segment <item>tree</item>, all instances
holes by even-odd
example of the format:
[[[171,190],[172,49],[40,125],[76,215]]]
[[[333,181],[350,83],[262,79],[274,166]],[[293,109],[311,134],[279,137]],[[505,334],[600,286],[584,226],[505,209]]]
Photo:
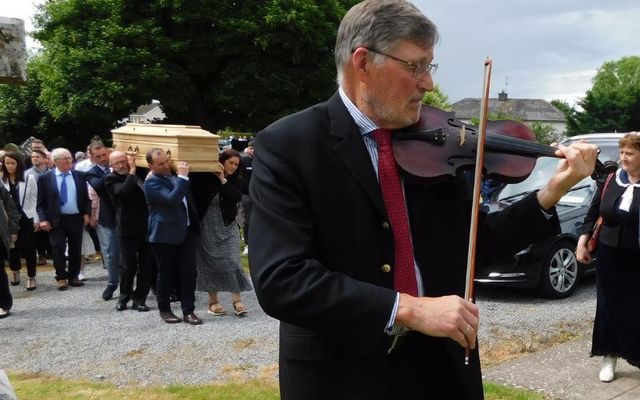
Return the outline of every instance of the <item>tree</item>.
[[[25,85],[0,85],[0,143],[12,142],[18,144],[33,136],[43,139],[49,148],[63,146],[79,145],[73,136],[66,138],[67,134],[74,131],[73,122],[66,120],[55,120],[42,106],[38,101],[41,91],[41,71],[43,67],[42,58],[37,55],[31,57],[28,63],[27,70],[28,79]]]
[[[37,31],[34,36],[44,45],[43,58],[48,68],[42,75],[42,89],[39,99],[45,109],[56,119],[71,119],[84,128],[83,135],[88,138],[96,133],[106,134],[116,120],[124,118],[139,105],[158,99],[170,122],[199,125],[211,131],[224,127],[247,131],[259,130],[275,119],[324,99],[335,90],[333,52],[336,30],[342,16],[356,0],[330,0],[319,2],[308,0],[248,0],[244,1],[172,0],[51,0],[43,5],[36,19]]]
[[[616,61],[605,62],[598,71],[593,81],[593,85],[584,98],[578,103],[583,110],[575,113],[575,129],[572,129],[572,133],[606,132],[637,130],[640,126],[640,56],[628,56]]]
[[[566,122],[566,133],[569,137],[575,135],[579,133],[579,129],[577,124],[576,117],[577,112],[575,108],[571,106],[564,100],[555,99],[551,101],[551,105],[561,112],[565,116]]]
[[[542,123],[538,121],[534,121],[529,125],[538,143],[548,145],[552,143],[557,141],[557,133],[552,125]]]
[[[447,111],[451,111],[451,106],[448,100],[448,96],[443,92],[438,84],[436,84],[433,91],[427,92],[424,95],[422,99],[422,103],[433,106],[440,109]]]

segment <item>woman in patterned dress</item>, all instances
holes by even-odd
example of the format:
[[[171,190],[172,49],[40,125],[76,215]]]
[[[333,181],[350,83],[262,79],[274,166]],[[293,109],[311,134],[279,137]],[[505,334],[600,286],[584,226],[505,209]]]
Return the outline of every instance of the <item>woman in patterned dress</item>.
[[[197,282],[197,291],[207,291],[209,295],[208,313],[217,316],[225,315],[226,311],[218,300],[218,292],[231,292],[232,305],[236,315],[241,316],[247,313],[246,308],[242,302],[240,292],[251,290],[251,286],[242,269],[240,258],[240,233],[236,220],[238,205],[241,198],[241,179],[238,167],[240,160],[240,154],[232,149],[226,149],[220,154],[219,159],[221,166],[220,171],[216,173],[219,184],[219,191],[214,195],[202,217],[200,242],[196,245],[197,267],[198,271]]]

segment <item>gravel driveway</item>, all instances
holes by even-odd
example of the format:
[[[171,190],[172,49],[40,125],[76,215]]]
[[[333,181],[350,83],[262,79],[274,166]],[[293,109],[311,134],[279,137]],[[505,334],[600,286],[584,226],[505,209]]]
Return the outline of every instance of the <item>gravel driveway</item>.
[[[14,305],[11,317],[0,321],[0,336],[3,344],[0,369],[46,373],[62,377],[109,381],[118,384],[160,385],[173,384],[201,384],[247,378],[277,378],[278,322],[260,311],[254,292],[245,293],[244,300],[250,312],[247,317],[241,318],[231,315],[215,317],[206,313],[207,293],[196,293],[196,313],[205,320],[203,325],[167,324],[160,321],[154,296],[147,301],[152,311],[144,313],[130,310],[115,312],[115,300],[104,302],[100,296],[106,284],[106,272],[99,263],[87,265],[86,274],[89,279],[83,288],[71,288],[63,293],[56,290],[52,272],[38,272],[38,290],[28,293],[23,286],[13,287]],[[592,280],[582,285],[573,297],[563,300],[547,301],[521,291],[478,288],[477,298],[481,311],[480,342],[484,345],[515,337],[552,336],[565,327],[584,333],[590,329],[595,308],[595,285]],[[231,311],[229,294],[221,294],[221,303]],[[174,312],[179,313],[179,304],[173,303]]]

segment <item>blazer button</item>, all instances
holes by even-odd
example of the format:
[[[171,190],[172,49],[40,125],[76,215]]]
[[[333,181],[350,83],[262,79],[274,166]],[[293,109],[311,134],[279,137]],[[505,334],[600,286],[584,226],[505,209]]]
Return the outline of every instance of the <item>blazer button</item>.
[[[382,272],[387,273],[389,273],[391,270],[391,266],[388,264],[383,264],[381,268]]]
[[[390,226],[388,222],[386,221],[385,220],[382,224],[382,228],[385,230],[389,230],[390,228]]]

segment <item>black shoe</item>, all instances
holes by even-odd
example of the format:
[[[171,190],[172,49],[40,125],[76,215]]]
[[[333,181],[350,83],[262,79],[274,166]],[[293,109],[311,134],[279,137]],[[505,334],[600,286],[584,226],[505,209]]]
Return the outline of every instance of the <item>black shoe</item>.
[[[116,311],[123,311],[127,309],[127,303],[119,301],[116,305]]]
[[[192,313],[184,316],[184,322],[193,325],[199,325],[203,323],[201,319],[194,314]]]
[[[10,282],[12,286],[18,286],[20,283],[20,271],[12,271],[11,274],[11,278]]]
[[[178,296],[175,293],[170,295],[169,300],[171,302],[179,302],[180,300]]]
[[[79,287],[84,286],[84,282],[76,278],[74,279],[70,279],[69,281],[69,285],[75,287]]]
[[[170,311],[160,311],[160,316],[164,322],[169,323],[178,323],[182,322],[182,319],[178,317]]]
[[[142,303],[138,303],[134,302],[132,306],[132,309],[141,312],[146,312],[150,310],[148,306],[146,304]]]
[[[102,294],[102,298],[106,301],[107,301],[113,298],[113,294],[117,288],[117,286],[108,285],[105,289]]]

